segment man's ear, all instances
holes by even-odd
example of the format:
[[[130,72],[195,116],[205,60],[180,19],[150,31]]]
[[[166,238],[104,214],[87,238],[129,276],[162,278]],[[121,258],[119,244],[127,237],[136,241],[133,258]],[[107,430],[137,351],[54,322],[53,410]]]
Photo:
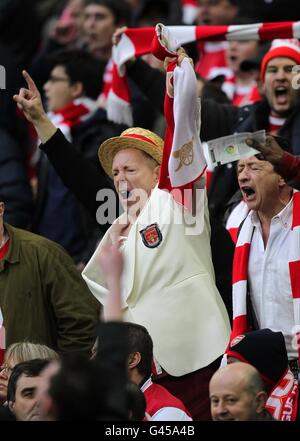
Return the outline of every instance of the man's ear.
[[[137,367],[141,360],[141,354],[138,352],[134,352],[129,354],[128,368],[131,369],[135,369],[133,368]]]
[[[8,404],[9,409],[13,414],[14,412],[14,408],[15,402],[11,401],[9,401]]]
[[[160,174],[160,165],[157,165],[154,170],[155,175],[155,179],[157,183],[158,182]]]
[[[256,412],[257,414],[262,413],[265,408],[265,406],[267,399],[267,394],[265,391],[262,391],[258,392],[255,398],[256,406]]]
[[[286,184],[287,186],[287,184],[283,177],[279,176],[279,182],[278,180],[279,187],[284,187]]]
[[[83,95],[84,95],[84,90],[83,83],[79,81],[77,81],[71,85],[73,98],[75,99]]]

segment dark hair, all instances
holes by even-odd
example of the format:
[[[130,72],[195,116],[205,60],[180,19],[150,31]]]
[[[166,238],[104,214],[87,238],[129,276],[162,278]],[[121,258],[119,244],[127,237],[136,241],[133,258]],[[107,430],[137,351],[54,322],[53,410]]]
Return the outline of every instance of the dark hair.
[[[7,400],[14,402],[15,400],[17,384],[18,381],[21,376],[24,375],[28,377],[38,377],[43,369],[49,364],[49,360],[35,359],[17,364],[13,369],[11,375],[9,379],[7,390]]]
[[[141,421],[144,419],[146,410],[146,402],[145,397],[139,386],[131,381],[126,384],[126,391],[128,395],[128,399],[129,421]]]
[[[51,70],[57,66],[63,66],[70,80],[70,83],[73,84],[80,81],[83,84],[84,94],[88,97],[96,99],[101,92],[104,70],[107,62],[101,60],[97,60],[90,54],[86,51],[81,49],[73,49],[69,50],[61,50],[56,52],[48,58],[50,70]]]
[[[60,371],[51,378],[48,394],[52,399],[55,404],[57,411],[56,419],[62,421],[69,421],[73,420],[90,421],[99,419],[106,411],[105,407],[109,400],[109,385],[111,384],[108,380],[109,372],[105,372],[100,366],[93,361],[88,360],[82,355],[77,354],[75,355],[70,355],[62,360]]]
[[[124,325],[128,337],[129,353],[139,352],[141,355],[141,360],[137,367],[139,373],[145,377],[150,377],[152,368],[153,352],[153,343],[152,339],[150,335],[145,327],[138,324],[126,322],[122,325]]]
[[[85,0],[85,6],[87,6],[93,4],[103,6],[109,9],[112,13],[114,17],[114,22],[116,25],[127,24],[130,22],[131,13],[131,9],[130,6],[126,0]]]
[[[167,24],[169,14],[172,6],[168,0],[148,0],[143,2],[138,11],[135,17],[135,22],[138,27],[139,22],[146,22],[146,26],[155,26],[159,22]]]

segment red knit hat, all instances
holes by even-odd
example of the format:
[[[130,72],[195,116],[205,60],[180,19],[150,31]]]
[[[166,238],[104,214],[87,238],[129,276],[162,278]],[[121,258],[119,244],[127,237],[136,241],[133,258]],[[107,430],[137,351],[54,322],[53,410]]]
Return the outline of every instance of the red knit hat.
[[[266,71],[267,63],[272,59],[278,57],[285,57],[290,58],[300,65],[300,47],[299,40],[295,39],[275,39],[272,44],[270,50],[266,54],[263,59],[261,65],[261,80],[264,81],[265,71]]]

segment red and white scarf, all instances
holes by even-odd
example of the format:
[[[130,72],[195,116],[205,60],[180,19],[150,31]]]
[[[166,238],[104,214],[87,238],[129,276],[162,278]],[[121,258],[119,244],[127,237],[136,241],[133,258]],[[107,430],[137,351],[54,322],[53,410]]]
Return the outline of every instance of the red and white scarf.
[[[245,200],[241,200],[239,204],[233,209],[228,218],[226,224],[226,228],[228,231],[234,243],[236,243],[237,242],[238,232],[239,229],[241,224],[247,216],[249,212],[249,209],[247,205],[244,201]]]
[[[298,405],[298,398],[299,388],[298,383],[290,369],[288,369],[283,376],[271,391],[267,400],[266,404],[266,408],[276,420],[283,421],[296,421]]]
[[[58,111],[48,112],[48,117],[56,127],[60,129],[68,140],[71,141],[71,130],[92,115],[93,111],[94,113],[98,107],[97,102],[87,97],[83,97],[76,99]]]
[[[125,63],[132,58],[150,53],[152,45],[152,41],[155,34],[155,30],[152,26],[151,28],[130,28],[125,31],[117,45],[113,47],[112,57],[114,63],[112,88],[109,93],[107,107],[108,119],[131,126],[133,124],[130,106],[130,97],[126,75]],[[300,38],[300,21],[295,22],[263,23],[244,25],[218,26],[172,26],[168,28],[172,33],[180,46],[193,41],[202,40],[222,40],[272,40],[276,38]]]
[[[271,114],[269,116],[269,126],[267,131],[268,133],[273,135],[277,135],[278,131],[282,128],[286,121],[286,118],[275,116]]]
[[[175,57],[175,61],[169,63],[167,68],[166,89],[164,108],[166,120],[166,131],[164,139],[164,148],[161,169],[159,184],[159,188],[171,190],[175,188],[186,189],[192,187],[192,183],[199,179],[203,174],[206,168],[206,163],[201,144],[199,135],[200,129],[200,104],[197,97],[196,88],[196,78],[194,70],[187,58],[182,61],[180,66],[177,65],[177,55],[176,51],[178,44],[168,29],[162,25],[156,25],[156,34],[153,40],[153,47],[152,51],[155,56],[163,61],[166,57]],[[183,201],[186,206],[190,206],[187,201]]]
[[[248,271],[248,265],[251,242],[254,227],[251,222],[251,211],[247,217],[239,233],[234,256],[232,281],[233,279],[233,326],[230,341],[237,336],[248,331],[246,302]],[[291,296],[293,300],[294,318],[296,331],[295,336],[297,342],[298,352],[298,357],[300,360],[300,192],[295,192],[293,196],[293,218],[291,231],[294,236],[293,247],[291,251],[292,258],[289,263],[290,281],[290,286]]]
[[[238,84],[237,85],[237,81],[236,76],[232,75],[227,77],[222,85],[222,89],[226,94],[230,100],[233,105],[240,107],[251,104],[261,99],[257,85],[256,81],[252,81],[248,86],[242,86]]]

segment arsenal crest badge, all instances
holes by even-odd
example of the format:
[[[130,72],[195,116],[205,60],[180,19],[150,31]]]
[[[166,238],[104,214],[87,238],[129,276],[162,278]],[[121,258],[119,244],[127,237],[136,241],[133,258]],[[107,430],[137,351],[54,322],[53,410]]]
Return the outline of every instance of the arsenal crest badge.
[[[162,234],[157,223],[153,223],[142,230],[140,232],[144,245],[149,248],[153,248],[158,247],[162,240]]]

